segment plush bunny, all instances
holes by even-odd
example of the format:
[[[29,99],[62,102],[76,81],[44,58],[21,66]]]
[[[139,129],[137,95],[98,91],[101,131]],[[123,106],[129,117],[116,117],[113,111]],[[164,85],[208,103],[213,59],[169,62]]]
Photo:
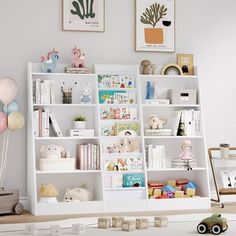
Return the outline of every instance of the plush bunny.
[[[52,144],[48,144],[50,145],[42,145],[40,150],[41,154],[41,158],[60,158],[62,157],[62,153],[66,151],[65,150],[63,146],[59,146]]]
[[[91,85],[90,82],[86,87],[84,84],[82,92],[83,94],[80,98],[80,103],[87,104],[91,104],[92,102],[92,97],[90,96],[91,88],[90,89]]]

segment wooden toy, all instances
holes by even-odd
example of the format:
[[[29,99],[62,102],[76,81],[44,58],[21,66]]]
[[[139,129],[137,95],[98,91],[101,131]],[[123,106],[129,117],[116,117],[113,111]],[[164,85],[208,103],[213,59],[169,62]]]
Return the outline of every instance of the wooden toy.
[[[61,235],[60,225],[50,225],[50,235],[53,236],[57,236]]]
[[[166,195],[162,194],[160,197],[160,199],[165,199],[170,198]]]
[[[184,191],[175,191],[175,198],[183,198],[184,196]]]
[[[165,183],[154,181],[149,181],[148,184],[149,187],[158,188],[163,188],[164,184]]]
[[[186,195],[189,197],[193,197],[195,194],[195,189],[191,188],[187,188],[186,191]]]
[[[122,222],[122,229],[120,230],[125,231],[134,231],[136,228],[136,221],[134,220],[125,220],[123,221]]]
[[[154,189],[149,187],[148,190],[148,195],[151,196],[154,194]]]
[[[85,232],[85,228],[83,224],[72,224],[72,234],[80,235],[81,234]]]
[[[125,219],[122,217],[112,217],[112,227],[115,228],[121,228],[122,226],[122,221]]]
[[[157,227],[164,227],[168,226],[168,218],[164,216],[159,216],[161,217],[154,217],[154,226]]]
[[[105,229],[112,227],[111,226],[111,219],[109,218],[98,218],[98,228]]]
[[[167,180],[167,185],[169,185],[173,187],[177,186],[176,185],[176,180]]]
[[[136,229],[148,229],[148,225],[149,223],[148,219],[144,218],[138,218],[140,219],[136,219]]]
[[[153,195],[155,198],[159,198],[162,194],[162,190],[160,189],[154,189],[153,194]]]
[[[27,234],[31,234],[32,235],[37,233],[37,230],[36,225],[32,224],[26,224],[25,227],[25,231]]]
[[[164,186],[162,190],[164,191],[162,192],[175,192],[175,188],[170,185],[165,185],[167,186]]]
[[[182,179],[177,179],[176,181],[176,185],[179,186],[180,185],[184,185],[188,183],[189,181],[189,180],[185,178],[180,178]]]

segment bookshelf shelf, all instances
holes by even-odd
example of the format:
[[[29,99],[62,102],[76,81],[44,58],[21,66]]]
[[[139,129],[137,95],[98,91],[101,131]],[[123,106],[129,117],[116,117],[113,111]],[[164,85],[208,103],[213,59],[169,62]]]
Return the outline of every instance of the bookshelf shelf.
[[[172,112],[186,110],[194,110],[202,115],[201,100],[198,75],[188,76],[164,75],[139,75],[139,65],[95,65],[94,73],[86,74],[68,74],[63,72],[67,64],[58,64],[56,73],[40,73],[40,63],[28,63],[28,70],[28,183],[31,212],[36,215],[45,215],[87,213],[101,213],[127,211],[139,211],[195,209],[200,208],[205,209],[210,208],[210,194],[202,117],[200,117],[201,129],[196,135],[180,136],[145,136],[150,116],[155,114],[159,117],[168,120],[164,128],[171,129]],[[83,170],[77,169],[69,171],[40,171],[39,159],[41,155],[41,146],[50,144],[60,145],[70,152],[71,157],[77,157],[81,161],[80,156],[86,152],[83,148],[87,146],[87,152],[92,146],[93,153],[99,153],[99,159],[95,158],[91,164],[94,168],[89,168],[89,157],[86,161],[89,169],[98,169],[100,170]],[[148,192],[148,181],[164,181],[182,178],[188,178],[195,181],[199,188],[197,194],[202,197],[178,199],[149,199]],[[146,81],[157,82],[159,99],[167,99],[167,89],[197,89],[197,104],[188,104],[178,105],[174,104],[162,105],[146,103]],[[62,137],[57,136],[50,131],[49,135],[57,137],[36,137],[35,130],[35,110],[48,110],[54,114],[61,129]],[[198,166],[191,171],[179,168],[169,168],[171,158],[178,157],[181,152],[181,145],[186,138],[192,141],[192,150]],[[90,83],[92,104],[81,104],[80,99],[82,92],[81,86],[73,87],[72,104],[62,104],[63,99],[61,89],[63,82],[73,85]],[[84,183],[92,193],[93,201],[67,203],[61,202],[66,188],[80,187]],[[55,185],[59,192],[58,203],[40,203],[38,193],[41,183],[50,183]],[[68,132],[73,126],[72,119],[78,115],[86,116],[86,129],[94,129],[94,136],[84,136],[70,137]],[[166,162],[165,168],[158,168],[165,166],[158,165],[148,166],[148,154],[147,149],[148,145],[157,146],[164,146]],[[42,99],[36,99],[36,91],[37,81],[46,85],[49,81],[50,87],[50,98]],[[143,187],[117,187],[131,175],[131,180],[141,182],[131,182],[130,186],[145,186]],[[114,164],[116,171],[110,171],[109,164]],[[131,135],[126,136],[124,131],[131,130]],[[106,136],[111,128],[110,134],[116,134],[116,136]],[[131,116],[119,115],[120,110],[124,114]],[[124,117],[130,119],[114,119]],[[114,78],[119,78],[114,84]],[[86,165],[82,167],[78,168],[86,169]],[[112,81],[106,81],[108,77]],[[40,87],[40,91],[45,89]],[[107,116],[106,112],[111,112]],[[123,171],[127,167],[128,171]],[[132,128],[136,124],[136,128]]]

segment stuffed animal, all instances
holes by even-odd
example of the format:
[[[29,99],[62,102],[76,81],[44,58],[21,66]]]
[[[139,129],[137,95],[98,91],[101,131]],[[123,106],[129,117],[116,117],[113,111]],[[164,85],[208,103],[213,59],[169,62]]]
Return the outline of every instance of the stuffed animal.
[[[85,186],[80,187],[82,188],[78,188],[68,189],[67,187],[66,191],[64,195],[63,201],[65,202],[69,202],[84,201],[91,201],[92,199],[92,194],[88,189],[87,190]]]
[[[76,47],[72,49],[72,66],[77,68],[79,67],[84,68],[85,66],[85,54],[82,54],[80,48],[78,48],[75,46]]]
[[[57,198],[56,197],[58,196],[58,192],[56,188],[53,184],[41,184],[39,191],[40,200],[38,200],[42,203],[46,203],[57,202]]]
[[[166,125],[166,120],[163,120],[157,117],[159,116],[156,115],[151,115],[149,119],[149,125],[150,129],[162,129],[164,125],[165,123]]]
[[[80,103],[87,104],[91,104],[92,102],[92,97],[90,96],[91,88],[90,89],[91,85],[89,82],[89,84],[85,86],[85,85],[83,86],[82,93],[83,94],[80,98]]]
[[[50,145],[42,145],[40,150],[41,154],[41,158],[59,158],[63,157],[63,152],[65,152],[65,150],[63,146],[59,146],[52,144],[48,144]]]
[[[56,65],[60,60],[59,52],[54,49],[48,53],[47,56],[48,57],[41,56],[41,62],[42,72],[48,73],[52,73],[55,72],[56,66]]]

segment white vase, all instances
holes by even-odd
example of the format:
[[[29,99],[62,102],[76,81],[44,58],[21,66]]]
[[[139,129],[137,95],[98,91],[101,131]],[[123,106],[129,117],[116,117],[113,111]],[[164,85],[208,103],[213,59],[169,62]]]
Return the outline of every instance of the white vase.
[[[86,123],[86,121],[74,121],[74,129],[85,129]]]

